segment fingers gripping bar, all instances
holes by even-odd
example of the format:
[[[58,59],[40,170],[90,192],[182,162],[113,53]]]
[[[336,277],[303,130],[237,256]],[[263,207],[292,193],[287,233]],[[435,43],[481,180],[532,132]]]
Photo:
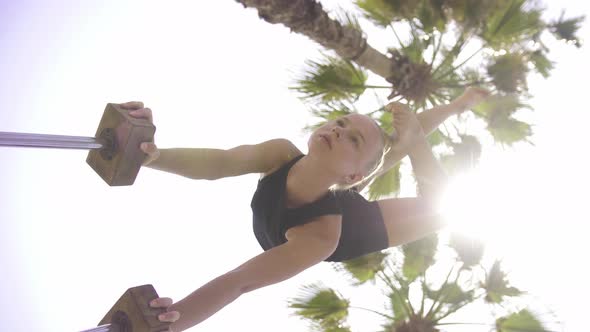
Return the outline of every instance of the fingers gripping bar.
[[[166,312],[166,308],[153,308],[149,306],[149,301],[159,297],[152,285],[143,285],[128,289],[115,304],[100,322],[98,327],[79,332],[161,332],[169,330],[170,323],[166,322],[162,322],[158,320],[158,315]]]
[[[135,180],[145,156],[138,146],[143,142],[153,141],[156,127],[146,119],[135,118],[129,115],[129,110],[123,109],[117,104],[109,103],[106,107],[96,133],[95,137],[68,136],[24,133],[0,132],[0,146],[53,148],[68,149],[90,149],[87,158],[87,162],[101,177],[110,186],[132,185]]]

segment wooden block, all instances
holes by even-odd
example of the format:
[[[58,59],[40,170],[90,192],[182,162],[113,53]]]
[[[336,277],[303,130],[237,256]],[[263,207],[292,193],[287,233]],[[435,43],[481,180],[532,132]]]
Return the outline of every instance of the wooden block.
[[[149,306],[149,302],[154,299],[159,297],[153,286],[149,284],[130,288],[126,291],[105,316],[99,323],[98,326],[106,324],[113,324],[118,326],[120,332],[155,332],[168,331],[170,323],[166,322],[162,322],[158,320],[158,315],[167,311],[165,308],[153,308]]]
[[[135,118],[129,115],[127,110],[120,108],[118,104],[109,103],[106,107],[96,133],[95,138],[99,140],[112,142],[112,146],[104,148],[100,150],[91,150],[88,155],[87,162],[103,179],[108,185],[113,186],[132,185],[135,180],[142,163],[146,156],[144,152],[140,150],[139,145],[143,142],[153,141],[156,127],[147,120]]]

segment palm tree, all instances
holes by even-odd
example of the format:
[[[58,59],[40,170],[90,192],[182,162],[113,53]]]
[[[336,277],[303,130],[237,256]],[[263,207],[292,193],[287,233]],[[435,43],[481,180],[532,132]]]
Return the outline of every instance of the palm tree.
[[[582,42],[575,36],[584,18],[580,17],[565,19],[563,12],[559,19],[547,23],[541,17],[543,10],[534,1],[518,0],[354,0],[362,19],[391,32],[392,47],[386,55],[369,45],[357,17],[352,13],[345,13],[340,20],[332,19],[316,0],[237,0],[246,7],[256,8],[260,17],[270,23],[281,23],[294,32],[303,34],[335,54],[325,54],[320,60],[308,60],[306,70],[292,88],[300,93],[304,101],[311,103],[310,112],[321,119],[321,123],[307,127],[311,129],[336,116],[358,110],[355,104],[366,91],[388,91],[387,100],[406,102],[417,112],[451,100],[457,96],[468,86],[480,86],[494,92],[494,96],[474,109],[472,115],[456,117],[430,135],[430,144],[438,146],[441,160],[451,171],[462,169],[477,162],[481,151],[480,141],[486,134],[502,146],[511,146],[519,141],[531,143],[532,125],[516,118],[518,110],[532,109],[526,103],[531,96],[527,89],[527,78],[533,70],[547,79],[555,63],[548,59],[547,35],[580,47]],[[399,191],[400,176],[399,165],[374,181],[368,188],[370,198],[395,194]],[[371,115],[385,128],[391,128],[392,117],[383,110],[384,98],[379,98],[378,107],[365,113]],[[477,122],[485,124],[487,131],[474,136],[467,130]],[[367,70],[383,81],[382,85],[367,85],[369,77]]]
[[[481,244],[463,236],[453,235],[446,250],[455,253],[453,263],[449,265],[446,261],[438,264],[449,270],[442,281],[435,281],[436,256],[440,251],[436,234],[417,241],[386,252],[379,252],[341,263],[333,263],[335,270],[345,275],[355,287],[376,287],[382,290],[387,305],[384,312],[367,308],[352,306],[350,301],[331,288],[314,284],[302,287],[302,295],[289,300],[289,305],[299,317],[310,321],[314,330],[325,332],[351,332],[346,320],[350,309],[370,311],[383,322],[381,332],[437,332],[454,325],[478,325],[484,327],[481,331],[516,332],[549,331],[534,312],[521,305],[514,309],[501,309],[526,295],[523,291],[510,285],[499,261],[495,261],[488,270],[481,264],[484,248]],[[458,322],[454,318],[461,309],[482,304],[486,304],[502,311],[490,318],[490,323]]]
[[[543,10],[536,1],[518,0],[354,0],[358,13],[344,13],[334,20],[316,0],[236,0],[246,7],[256,8],[261,19],[273,24],[281,23],[293,32],[305,35],[328,50],[320,59],[306,61],[306,69],[292,87],[310,107],[311,113],[321,121],[304,129],[310,130],[335,117],[358,111],[359,100],[370,92],[375,95],[377,107],[364,112],[374,118],[386,130],[391,130],[393,119],[383,106],[388,101],[406,102],[416,113],[454,99],[468,86],[479,86],[493,92],[493,96],[467,114],[449,120],[429,136],[429,141],[450,173],[458,172],[477,163],[482,149],[480,141],[487,136],[497,144],[510,147],[519,142],[531,143],[532,125],[518,118],[520,112],[533,110],[526,102],[532,97],[528,90],[527,79],[534,72],[547,79],[555,63],[548,58],[550,38],[580,47],[582,43],[576,35],[584,17],[566,18],[563,12],[557,20],[547,21],[542,18]],[[467,306],[482,302],[497,306],[525,295],[518,289],[510,286],[498,261],[485,270],[480,263],[483,248],[466,239],[455,237],[450,243],[458,255],[445,280],[437,284],[431,280],[439,239],[434,235],[386,252],[379,252],[335,265],[337,269],[351,276],[358,287],[365,287],[368,280],[380,285],[388,292],[388,313],[368,309],[384,319],[383,332],[432,332],[456,323],[447,321]],[[305,288],[303,296],[292,300],[289,305],[301,316],[311,320],[318,331],[341,332],[351,331],[345,322],[351,303],[331,288],[311,285]],[[547,331],[540,320],[532,311],[520,308],[496,317],[490,326],[499,331]],[[371,199],[399,193],[402,172],[399,164],[369,184],[367,194]],[[391,46],[385,55],[369,44],[361,27],[361,21],[376,26],[391,34]],[[469,129],[484,124],[486,131],[475,133]],[[415,300],[410,289],[417,289],[421,295]],[[383,83],[368,84],[369,79]]]

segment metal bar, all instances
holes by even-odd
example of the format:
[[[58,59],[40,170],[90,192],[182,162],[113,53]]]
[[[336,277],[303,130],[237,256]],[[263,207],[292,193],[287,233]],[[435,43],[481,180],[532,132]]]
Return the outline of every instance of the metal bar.
[[[114,324],[107,324],[99,326],[98,327],[82,331],[79,332],[120,332],[120,329],[118,325]]]
[[[0,146],[27,147],[40,147],[51,148],[74,149],[100,149],[103,147],[103,143],[93,137],[70,136],[24,133],[0,132]]]

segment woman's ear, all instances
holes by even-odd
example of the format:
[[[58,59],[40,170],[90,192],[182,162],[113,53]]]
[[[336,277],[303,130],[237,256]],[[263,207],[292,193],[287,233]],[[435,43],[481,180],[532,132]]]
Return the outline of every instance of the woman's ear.
[[[347,176],[346,175],[345,182],[348,184],[353,184],[358,182],[363,179],[363,177],[362,175],[358,173],[354,173]]]

